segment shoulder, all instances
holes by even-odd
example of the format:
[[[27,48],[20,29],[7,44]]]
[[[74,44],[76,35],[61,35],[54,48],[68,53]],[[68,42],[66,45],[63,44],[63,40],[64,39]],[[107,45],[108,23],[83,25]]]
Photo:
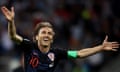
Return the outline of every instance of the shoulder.
[[[23,42],[32,42],[30,39],[25,38],[24,37]]]
[[[35,44],[36,43],[32,41],[32,40],[24,38],[22,42],[20,43],[19,47],[25,51],[25,52],[29,52],[28,51],[36,48]]]
[[[66,54],[68,50],[67,49],[59,48],[52,48],[51,51],[57,54],[64,54],[65,53]]]
[[[24,45],[33,44],[35,43],[31,40],[26,38],[23,38],[23,41],[19,44]]]
[[[67,59],[67,52],[68,50],[61,48],[52,48],[54,49],[50,49],[55,53],[56,57],[60,60],[63,59]]]
[[[59,48],[53,48],[50,50],[55,51],[67,51],[67,49]]]

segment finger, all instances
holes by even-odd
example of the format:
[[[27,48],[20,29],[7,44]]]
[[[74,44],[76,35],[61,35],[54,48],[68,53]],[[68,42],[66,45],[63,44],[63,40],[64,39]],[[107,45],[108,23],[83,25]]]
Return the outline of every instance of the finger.
[[[111,47],[114,49],[118,49],[120,47]]]
[[[6,11],[10,11],[5,7],[6,6],[2,7],[2,10],[6,12]]]
[[[116,43],[113,44],[112,42],[112,47],[114,47],[119,48],[120,44]]]
[[[112,46],[120,46],[120,44],[112,44]]]
[[[14,12],[14,7],[11,7],[11,11]]]
[[[5,16],[6,14],[6,16],[11,13],[9,11],[5,6],[1,8],[1,9]]]
[[[7,8],[4,6],[2,7],[0,8],[2,9]]]
[[[117,51],[117,49],[112,49],[112,51]]]
[[[119,46],[112,46],[112,48],[119,48]]]
[[[5,11],[5,6],[1,8],[1,9],[4,14]]]
[[[119,47],[120,43],[119,45],[118,42],[108,42],[104,44],[107,45],[118,45]]]
[[[2,6],[4,7],[1,7],[1,10],[3,10],[3,8],[6,6]]]
[[[106,46],[114,48],[119,48],[119,44],[117,44],[107,43]]]
[[[11,7],[11,11],[13,16],[14,16],[14,7]]]
[[[117,42],[112,42],[112,44],[120,44]]]
[[[108,37],[107,34],[104,40],[104,42],[108,41]]]

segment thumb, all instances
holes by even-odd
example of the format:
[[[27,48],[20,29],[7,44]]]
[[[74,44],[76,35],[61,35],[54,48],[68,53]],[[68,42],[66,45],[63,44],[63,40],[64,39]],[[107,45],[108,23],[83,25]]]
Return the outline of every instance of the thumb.
[[[11,7],[11,10],[13,14],[14,12],[14,7]]]
[[[104,42],[107,42],[108,40],[108,36],[107,34],[104,40]]]

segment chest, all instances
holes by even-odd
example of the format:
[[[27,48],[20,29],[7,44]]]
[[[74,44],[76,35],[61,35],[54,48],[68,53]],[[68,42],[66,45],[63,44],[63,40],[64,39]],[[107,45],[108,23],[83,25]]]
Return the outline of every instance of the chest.
[[[33,52],[32,50],[30,54],[27,58],[27,62],[29,62],[26,64],[33,68],[44,69],[42,70],[46,69],[44,70],[54,67],[54,63],[55,63],[56,56],[54,52],[49,52],[45,54],[35,50]]]

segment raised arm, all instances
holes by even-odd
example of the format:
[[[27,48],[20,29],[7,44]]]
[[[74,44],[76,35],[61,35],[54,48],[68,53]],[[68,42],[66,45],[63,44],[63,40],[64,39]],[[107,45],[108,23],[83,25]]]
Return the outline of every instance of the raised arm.
[[[23,41],[23,38],[21,36],[17,35],[16,30],[16,28],[14,22],[14,18],[15,14],[14,11],[14,7],[11,7],[11,10],[9,10],[4,6],[2,7],[1,8],[1,9],[4,15],[8,21],[8,33],[11,39],[17,43],[19,43]]]
[[[107,35],[105,39],[106,40],[104,40],[102,45],[96,46],[92,48],[88,48],[77,51],[77,56],[81,58],[89,56],[102,51],[117,51],[116,47],[117,48],[119,48],[120,43],[119,45],[118,42],[109,42],[107,41],[108,37]]]

